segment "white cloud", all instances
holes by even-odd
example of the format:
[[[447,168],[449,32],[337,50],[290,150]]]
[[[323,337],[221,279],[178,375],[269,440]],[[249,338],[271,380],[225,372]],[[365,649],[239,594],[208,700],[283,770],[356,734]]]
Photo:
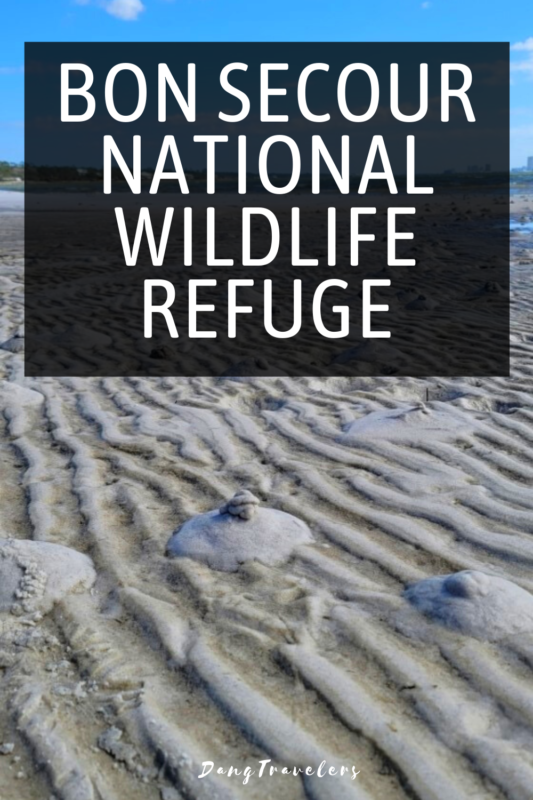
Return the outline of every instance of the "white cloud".
[[[425,10],[431,7],[431,2],[428,1],[430,0],[424,0],[426,1],[421,3],[421,8]]]
[[[140,0],[111,0],[111,2],[106,2],[104,6],[105,10],[111,15],[123,20],[130,21],[135,21],[146,8]]]
[[[511,50],[516,51],[533,51],[533,37],[529,37],[525,41],[516,43],[511,46]]]
[[[105,2],[104,5],[105,10],[111,15],[126,21],[135,21],[146,8],[140,0],[112,0],[109,2]]]
[[[21,74],[24,72],[24,68],[21,66],[19,67],[0,67],[0,75],[8,75]]]
[[[125,21],[133,21],[137,20],[140,14],[145,10],[145,6],[141,0],[74,0],[74,3],[81,6],[96,5],[102,8],[110,15]]]
[[[526,75],[526,77],[533,79],[533,51],[530,56],[526,60],[511,63],[511,71],[514,73],[521,73]]]
[[[511,70],[518,71],[533,72],[533,55],[530,59],[518,62],[512,63],[511,66]]]
[[[533,79],[533,37],[529,37],[523,41],[516,43],[511,46],[511,51],[520,52],[527,54],[521,60],[511,61],[511,71],[514,73],[518,73],[525,74],[526,78]],[[515,82],[511,81],[512,85]]]

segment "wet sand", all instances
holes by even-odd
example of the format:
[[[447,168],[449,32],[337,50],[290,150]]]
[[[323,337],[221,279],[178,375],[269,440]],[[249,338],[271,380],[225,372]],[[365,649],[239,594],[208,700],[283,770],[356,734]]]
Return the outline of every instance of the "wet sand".
[[[91,559],[95,574],[75,559],[65,562],[65,585],[53,585],[50,556],[38,547],[20,569],[27,583],[17,607],[0,613],[0,798],[27,800],[227,798],[350,798],[374,800],[479,798],[529,800],[533,783],[533,705],[531,699],[533,628],[530,615],[533,553],[533,295],[528,238],[513,237],[511,378],[266,378],[25,379],[21,352],[15,337],[23,321],[21,198],[0,200],[0,282],[3,289],[0,342],[12,341],[0,354],[2,538],[66,547]],[[224,504],[245,487],[259,502],[237,499],[231,507],[249,529],[251,546],[260,520],[264,561],[206,563],[204,556],[169,557],[166,546],[173,532],[190,519],[214,510],[216,525],[232,510]],[[305,533],[288,552],[280,552],[272,510],[296,517]],[[358,778],[284,775],[281,767],[317,768],[321,761],[357,767]],[[266,758],[280,771],[249,780],[216,773],[217,767],[257,768]],[[13,551],[0,545],[0,565],[7,576]],[[470,574],[428,586],[420,581],[464,571]],[[215,762],[210,776],[199,779],[204,761]],[[528,200],[512,205],[513,215],[527,212]],[[11,591],[5,576],[0,601]]]

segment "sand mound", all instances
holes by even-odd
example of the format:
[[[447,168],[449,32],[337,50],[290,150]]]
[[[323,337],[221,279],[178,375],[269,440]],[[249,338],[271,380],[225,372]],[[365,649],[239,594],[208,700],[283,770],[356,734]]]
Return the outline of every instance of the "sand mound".
[[[431,298],[426,295],[419,294],[417,298],[409,302],[405,306],[407,310],[432,310],[436,308],[439,304]]]
[[[401,303],[406,304],[414,301],[419,298],[420,294],[415,288],[406,288],[408,289],[398,291],[396,294],[396,297]]]
[[[360,419],[351,422],[339,440],[343,443],[355,442],[360,439],[381,439],[389,441],[406,442],[415,442],[421,438],[427,441],[428,433],[432,439],[437,439],[441,441],[457,439],[461,435],[470,434],[475,426],[474,420],[470,421],[466,415],[454,414],[450,411],[433,409],[423,403],[417,405],[389,410],[372,412]]]
[[[238,493],[227,503],[219,509],[194,517],[174,532],[167,546],[167,553],[172,556],[187,557],[204,563],[214,569],[230,572],[237,570],[240,564],[247,561],[256,560],[268,565],[276,565],[287,561],[297,546],[312,542],[312,535],[306,524],[292,515],[274,509],[260,508],[258,499],[248,491]]]
[[[0,380],[0,406],[3,410],[7,407],[21,407],[26,410],[31,407],[39,407],[43,402],[43,395],[39,392],[32,389],[27,386],[21,385],[12,381]]]
[[[487,281],[484,285],[480,287],[476,290],[475,294],[479,295],[490,294],[503,294],[506,292],[499,283],[494,281]]]
[[[420,611],[438,622],[463,633],[481,639],[494,641],[518,634],[533,633],[533,595],[510,581],[473,570],[467,570],[456,573],[423,580],[408,589],[404,595]]]
[[[0,612],[10,612],[17,615],[48,612],[54,604],[71,592],[87,590],[94,584],[95,576],[91,560],[86,556],[66,547],[43,542],[23,540],[0,540]]]
[[[10,352],[17,353],[24,351],[24,335],[16,334],[8,339],[0,345],[0,348]]]

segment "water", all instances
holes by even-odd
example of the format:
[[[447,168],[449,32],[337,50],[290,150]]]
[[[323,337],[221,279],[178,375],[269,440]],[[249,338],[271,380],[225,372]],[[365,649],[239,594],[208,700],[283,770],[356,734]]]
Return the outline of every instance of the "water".
[[[16,191],[1,189],[0,192],[0,213],[11,211],[22,211],[24,207],[24,195],[23,191],[15,190]]]
[[[525,222],[520,222],[512,220],[510,222],[510,230],[513,232],[517,232],[527,234],[533,233],[533,221]]]
[[[22,210],[24,206],[23,204],[24,192],[24,184],[18,185],[5,186],[0,189],[0,211],[5,211]],[[519,222],[515,220],[510,220],[510,231],[528,235],[533,233],[533,220],[525,222]]]

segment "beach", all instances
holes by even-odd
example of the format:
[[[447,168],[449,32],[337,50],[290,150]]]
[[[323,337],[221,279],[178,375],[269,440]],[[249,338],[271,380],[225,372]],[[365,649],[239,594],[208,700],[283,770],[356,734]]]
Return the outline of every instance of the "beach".
[[[463,798],[530,800],[533,785],[531,672],[533,668],[533,287],[533,195],[517,191],[511,204],[511,376],[498,378],[320,377],[249,377],[245,367],[220,378],[25,378],[23,354],[23,194],[0,191],[0,346],[2,541],[0,553],[0,795],[7,800],[141,800],[201,798],[405,800],[457,800]],[[216,544],[222,521],[241,531],[248,558]],[[188,550],[183,542],[190,520],[195,523]]]

